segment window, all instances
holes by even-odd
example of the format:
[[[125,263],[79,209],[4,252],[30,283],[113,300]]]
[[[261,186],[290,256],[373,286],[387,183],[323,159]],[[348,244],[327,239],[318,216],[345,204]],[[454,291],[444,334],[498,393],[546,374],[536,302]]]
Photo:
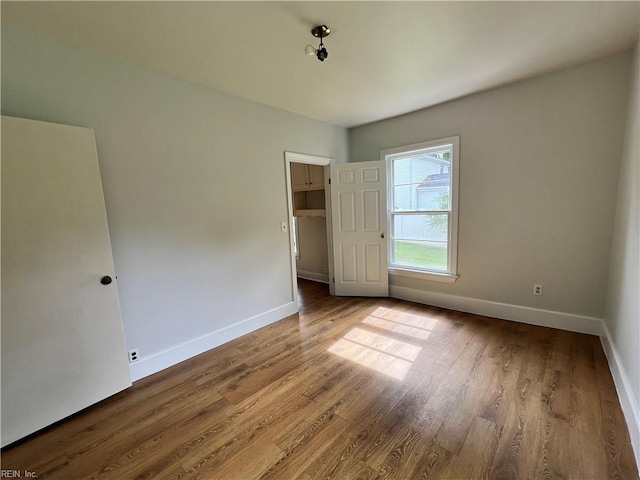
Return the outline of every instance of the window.
[[[458,158],[459,136],[386,150],[380,153],[387,163],[389,184],[388,201],[388,214],[390,238],[389,245],[389,273],[452,282],[457,278],[457,232]]]

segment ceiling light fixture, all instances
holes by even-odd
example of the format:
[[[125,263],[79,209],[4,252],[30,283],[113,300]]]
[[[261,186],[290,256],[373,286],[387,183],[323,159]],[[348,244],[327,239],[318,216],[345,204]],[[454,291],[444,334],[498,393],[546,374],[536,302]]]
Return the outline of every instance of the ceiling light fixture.
[[[311,45],[307,45],[305,48],[305,52],[309,55],[315,55],[320,61],[324,61],[328,57],[328,53],[326,49],[323,44],[323,38],[328,36],[331,32],[330,28],[325,25],[321,25],[314,27],[311,31],[312,35],[317,38],[320,38],[320,44],[317,50]]]

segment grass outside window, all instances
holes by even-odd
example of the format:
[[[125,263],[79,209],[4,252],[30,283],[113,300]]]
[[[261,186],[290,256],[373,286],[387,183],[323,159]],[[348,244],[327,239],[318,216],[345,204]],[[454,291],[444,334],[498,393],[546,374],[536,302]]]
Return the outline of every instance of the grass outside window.
[[[436,246],[419,242],[395,240],[394,245],[394,254],[395,264],[405,265],[420,268],[443,270],[447,270],[447,248],[444,246]]]

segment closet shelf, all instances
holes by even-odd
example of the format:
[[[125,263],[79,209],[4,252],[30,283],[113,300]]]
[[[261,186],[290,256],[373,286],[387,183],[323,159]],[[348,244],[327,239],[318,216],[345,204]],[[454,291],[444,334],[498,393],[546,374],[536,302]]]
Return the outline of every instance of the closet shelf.
[[[326,217],[326,209],[299,209],[295,211],[295,216],[298,217]]]

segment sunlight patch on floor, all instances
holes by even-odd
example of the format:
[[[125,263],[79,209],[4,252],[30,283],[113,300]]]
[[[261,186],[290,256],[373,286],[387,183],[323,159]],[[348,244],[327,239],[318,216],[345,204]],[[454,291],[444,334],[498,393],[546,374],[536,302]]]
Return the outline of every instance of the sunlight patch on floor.
[[[439,318],[409,313],[383,307],[378,307],[370,316],[391,321],[413,327],[429,331],[431,331],[437,322]]]
[[[363,323],[386,330],[401,334],[407,336],[422,340],[426,340],[431,335],[431,331],[406,325],[392,321],[370,316],[363,321]]]
[[[399,380],[403,380],[421,351],[422,347],[362,328],[356,326],[329,348],[329,352],[357,363]],[[362,321],[364,325],[371,326],[422,341],[428,339],[438,319],[434,318],[380,307]]]
[[[421,349],[421,347],[381,335],[359,328],[355,328],[342,337],[353,342],[405,360],[414,361],[417,357]]]
[[[412,362],[396,357],[368,347],[361,344],[350,341],[343,338],[337,341],[328,351],[332,353],[389,376],[402,381],[411,368]]]

